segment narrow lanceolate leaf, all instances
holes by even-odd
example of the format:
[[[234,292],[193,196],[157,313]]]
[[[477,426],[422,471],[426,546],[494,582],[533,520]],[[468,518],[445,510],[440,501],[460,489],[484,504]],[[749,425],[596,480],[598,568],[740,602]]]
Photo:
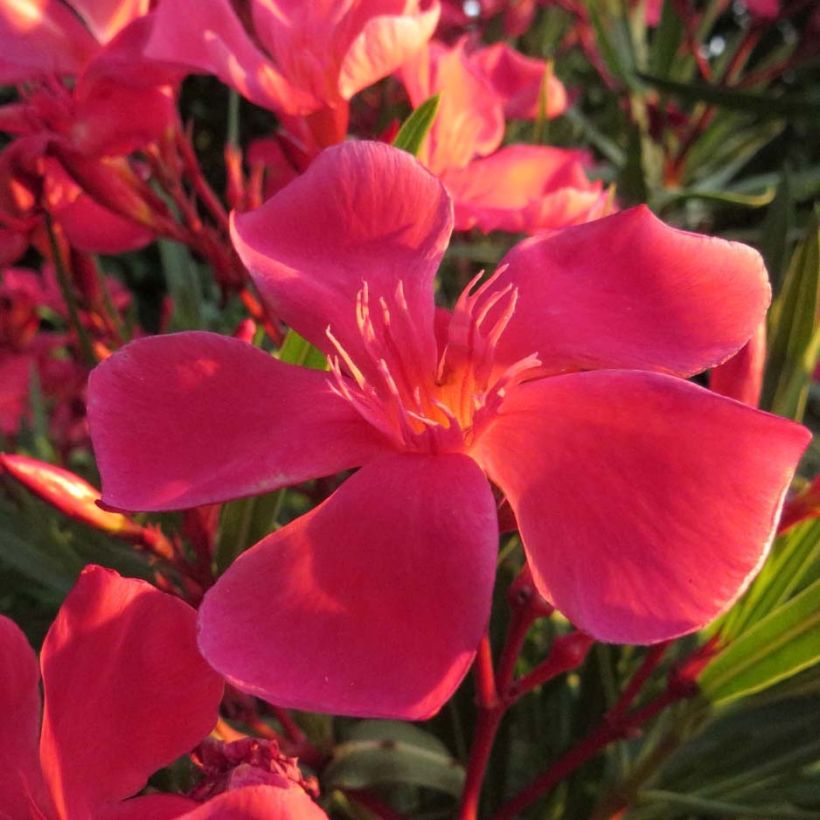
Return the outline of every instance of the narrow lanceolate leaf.
[[[667,78],[674,63],[684,32],[682,17],[677,13],[673,0],[665,0],[662,10],[660,22],[657,28],[652,42],[649,61],[649,65],[651,74]]]
[[[394,721],[364,721],[353,729],[347,741],[334,748],[332,761],[325,770],[324,783],[326,787],[355,789],[394,784],[407,784],[429,788],[459,797],[464,784],[464,770],[437,738],[413,725]]]
[[[820,578],[794,597],[772,611],[719,654],[700,676],[699,683],[704,694],[715,703],[725,702],[762,690],[811,666],[820,660]]]
[[[761,406],[776,413],[799,420],[803,417],[809,385],[816,363],[820,346],[820,327],[817,320],[818,305],[820,301],[820,220],[816,214],[810,224],[806,239],[796,248],[784,280],[781,291],[770,312],[769,338],[770,344]]]
[[[689,102],[704,102],[724,108],[752,113],[765,117],[796,117],[816,122],[820,119],[820,95],[792,94],[765,94],[731,89],[699,82],[683,83],[644,73],[636,74],[643,82],[660,90],[665,91]]]
[[[775,197],[768,209],[762,226],[760,248],[765,260],[774,292],[778,294],[781,288],[781,283],[786,271],[789,233],[794,224],[795,201],[793,194],[793,181],[788,170],[784,170],[778,185]]]
[[[437,94],[419,105],[405,121],[396,135],[393,141],[394,146],[406,151],[414,156],[417,156],[438,112],[441,95]]]
[[[778,538],[773,547],[771,555],[760,573],[744,596],[716,627],[722,641],[730,641],[734,639],[786,601],[797,591],[814,581],[820,567],[820,520],[810,520],[796,526]]]

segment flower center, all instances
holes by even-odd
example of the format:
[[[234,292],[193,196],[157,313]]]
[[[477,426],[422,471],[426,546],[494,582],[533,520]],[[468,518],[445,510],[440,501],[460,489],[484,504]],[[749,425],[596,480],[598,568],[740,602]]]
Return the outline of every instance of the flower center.
[[[505,368],[496,363],[497,346],[515,311],[518,293],[512,284],[486,295],[501,271],[473,291],[482,273],[475,277],[461,295],[451,315],[445,345],[439,350],[427,327],[421,331],[410,312],[401,281],[390,300],[383,297],[373,300],[366,281],[356,297],[357,345],[345,348],[329,327],[326,331],[338,354],[329,358],[334,392],[348,400],[365,419],[392,440],[400,449],[424,452],[446,452],[467,450],[488,420],[498,411],[510,389],[532,376],[541,363],[534,353]]]

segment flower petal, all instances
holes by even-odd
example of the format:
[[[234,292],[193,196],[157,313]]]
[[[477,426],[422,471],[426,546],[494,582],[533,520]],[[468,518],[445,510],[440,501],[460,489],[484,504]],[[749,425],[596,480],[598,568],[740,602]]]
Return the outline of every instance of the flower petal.
[[[0,816],[12,818],[26,818],[30,816],[29,808],[34,801],[43,811],[48,805],[38,757],[38,743],[40,728],[39,670],[35,655],[24,634],[10,619],[0,615],[0,707],[3,717],[0,723]]]
[[[318,347],[329,350],[326,328],[331,325],[335,337],[353,354],[361,348],[361,335],[356,323],[355,296],[366,280],[373,305],[382,296],[392,301],[398,284],[402,283],[409,310],[422,339],[429,338],[434,367],[433,332],[433,281],[452,229],[452,206],[441,183],[407,153],[376,142],[355,142],[332,147],[323,152],[302,175],[255,211],[234,215],[232,238],[239,254],[277,314]]]
[[[494,501],[487,481],[475,463],[461,454],[431,455],[403,454],[388,456],[365,466],[320,506],[265,539],[240,557],[207,594],[200,610],[200,646],[207,659],[239,689],[287,707],[350,715],[420,719],[433,715],[455,690],[469,667],[489,615],[498,533]]]
[[[712,370],[709,375],[709,387],[715,392],[753,406],[758,406],[762,391],[766,353],[766,322],[762,321],[752,337],[737,353],[718,367]]]
[[[225,792],[181,817],[180,820],[326,820],[327,816],[308,796],[304,791],[298,788],[281,788],[269,786],[249,786],[239,789]]]
[[[785,492],[810,435],[804,427],[721,397],[685,381],[664,375],[629,371],[601,371],[553,377],[524,385],[511,393],[498,418],[478,441],[475,456],[504,491],[514,509],[538,589],[579,628],[601,640],[626,643],[651,643],[684,634],[707,624],[738,597],[760,565],[770,544]]]
[[[196,4],[185,0],[163,0],[156,9],[152,36],[146,50],[146,57],[186,66],[192,70],[215,75],[222,81],[259,106],[282,113],[300,115],[308,113],[319,106],[319,102],[304,90],[295,88],[259,50],[244,29],[229,0],[197,0]]]
[[[582,369],[609,368],[647,369],[687,376],[723,362],[749,339],[762,319],[770,299],[770,288],[761,256],[746,245],[669,228],[642,205],[597,221],[559,231],[518,244],[501,262],[508,266],[485,297],[510,283],[518,288],[517,310],[499,343],[498,357],[508,364],[537,351],[547,372]]]
[[[199,804],[192,800],[178,795],[168,794],[152,794],[120,802],[95,810],[94,820],[174,820],[181,817],[187,816],[187,813],[197,808]]]
[[[478,50],[471,56],[471,60],[487,78],[495,91],[504,102],[505,116],[509,118],[537,119],[543,94],[544,115],[549,119],[564,113],[568,106],[568,99],[565,87],[553,74],[545,60],[529,58],[502,42]]]
[[[510,145],[485,158],[475,160],[463,168],[446,171],[441,178],[454,201],[456,230],[467,230],[477,227],[484,231],[503,230],[513,232],[560,228],[588,221],[606,213],[608,198],[600,183],[589,181],[583,167],[590,162],[586,151],[539,146]]]
[[[44,642],[41,657],[45,707],[40,751],[43,769],[60,816],[73,817],[93,816],[95,808],[132,796],[144,786],[148,776],[189,750],[214,727],[223,683],[199,655],[195,641],[195,611],[185,603],[139,580],[122,578],[114,572],[94,565],[86,568],[65,601]]]
[[[265,492],[358,465],[380,449],[381,440],[348,403],[331,392],[326,372],[287,365],[242,341],[212,333],[188,332],[141,339],[131,343],[94,369],[89,382],[88,414],[93,444],[102,478],[104,504],[116,509],[162,510],[186,508]]]
[[[97,40],[103,44],[107,43],[132,21],[137,18],[148,13],[151,4],[150,0],[70,0],[70,5],[83,19]]]
[[[436,42],[422,50],[402,67],[400,74],[412,104],[417,107],[434,94],[441,93],[439,107],[429,133],[419,153],[419,159],[436,174],[442,173],[445,169],[463,167],[477,155],[487,155],[499,147],[503,139],[505,125],[502,99],[496,95],[489,81],[477,67],[473,65],[466,53],[466,40],[462,39],[452,49]]]
[[[97,51],[98,45],[76,16],[60,0],[7,0],[0,4],[0,41],[4,44],[0,61],[0,84],[13,84],[40,77],[58,74],[77,75],[87,60]]]
[[[36,366],[36,358],[29,353],[8,353],[0,350],[0,433],[9,436],[16,434],[19,429],[21,421],[28,412],[28,398],[31,375]]]
[[[437,0],[429,3],[426,10],[411,10],[421,4],[398,2],[394,0],[359,3],[358,14],[351,15],[350,30],[356,34],[349,46],[342,62],[338,84],[341,96],[348,100],[356,93],[394,72],[410,58],[431,38],[438,22],[440,10]],[[411,11],[404,13],[402,8],[410,6]]]

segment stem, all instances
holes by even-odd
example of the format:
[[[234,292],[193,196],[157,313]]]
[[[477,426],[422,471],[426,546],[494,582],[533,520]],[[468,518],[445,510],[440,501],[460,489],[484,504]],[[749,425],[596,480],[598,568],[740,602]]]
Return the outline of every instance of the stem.
[[[203,174],[197,158],[190,141],[190,135],[181,131],[177,131],[177,145],[183,161],[184,169],[189,176],[195,192],[209,212],[222,232],[227,235],[229,231],[229,222],[228,215],[220,199],[210,186]]]
[[[476,695],[479,711],[476,728],[468,763],[465,783],[458,817],[462,820],[476,820],[481,788],[495,738],[503,713],[498,697],[489,637],[486,632],[478,648],[474,670],[476,681]]]
[[[605,714],[600,724],[500,809],[494,816],[494,820],[513,820],[537,800],[549,792],[570,774],[595,756],[610,743],[630,736],[641,726],[676,701],[696,695],[697,689],[687,681],[671,674],[665,691],[646,705],[630,712],[626,710],[659,662],[666,644],[652,647],[614,707]]]
[[[482,787],[496,737],[504,715],[509,707],[527,690],[513,682],[515,665],[531,626],[539,618],[551,614],[553,608],[541,598],[535,589],[529,569],[525,567],[508,590],[508,599],[512,610],[512,614],[497,670],[493,670],[492,656],[488,635],[483,638],[478,650],[475,667],[477,698],[479,713],[467,768],[466,778],[458,817],[462,820],[476,820]],[[578,665],[577,652],[572,664],[554,664],[554,675]],[[559,640],[554,643],[543,666],[550,663],[557,647],[562,655]]]
[[[80,349],[86,364],[92,367],[97,363],[87,332],[80,319],[76,300],[57,236],[55,227],[50,214],[46,211],[45,218],[50,250],[61,293],[69,315],[70,323],[74,329],[78,339]]]

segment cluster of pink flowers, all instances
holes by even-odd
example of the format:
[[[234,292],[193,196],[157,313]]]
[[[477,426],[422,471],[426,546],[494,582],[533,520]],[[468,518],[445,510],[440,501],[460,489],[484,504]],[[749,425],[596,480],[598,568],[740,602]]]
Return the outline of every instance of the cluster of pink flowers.
[[[165,579],[162,589],[91,565],[70,592],[43,642],[39,665],[21,629],[0,617],[0,818],[99,818],[324,817],[296,763],[269,739],[236,739],[216,724],[224,687],[287,708],[359,717],[425,719],[439,712],[470,670],[490,618],[503,501],[512,511],[536,591],[587,637],[610,643],[654,644],[696,631],[727,609],[746,588],[768,554],[786,492],[810,435],[804,427],[757,409],[770,287],[761,255],[746,245],[670,228],[643,206],[621,210],[587,150],[504,142],[510,120],[539,123],[563,114],[580,91],[563,87],[547,61],[526,56],[504,43],[486,44],[464,26],[503,13],[508,32],[525,31],[539,3],[485,3],[465,17],[465,4],[430,0],[18,0],[0,3],[0,82],[18,86],[17,98],[0,109],[0,258],[0,430],[11,442],[29,423],[32,379],[54,407],[48,431],[62,459],[92,442],[103,493],[59,470],[4,456],[6,470],[66,513],[190,568],[180,544],[133,520],[131,513],[181,511],[202,559],[183,582]],[[252,343],[253,332],[122,333],[132,295],[103,271],[94,255],[138,250],[159,238],[181,242],[209,262],[225,295],[237,294],[275,342],[289,327],[326,356],[325,370],[289,364]],[[277,129],[240,155],[227,151],[229,216],[200,171],[177,107],[180,84],[191,73],[212,75],[251,103],[276,115]],[[355,470],[317,505],[267,536],[214,577],[212,506]],[[524,233],[490,274],[472,277],[450,309],[436,303],[436,276],[453,232]],[[389,144],[396,130],[352,103],[367,89],[413,109],[439,94],[439,108],[416,157]],[[202,780],[190,795],[139,794],[152,774],[195,748]],[[776,18],[778,3],[748,3],[749,14]],[[711,390],[688,380],[713,368]]]

